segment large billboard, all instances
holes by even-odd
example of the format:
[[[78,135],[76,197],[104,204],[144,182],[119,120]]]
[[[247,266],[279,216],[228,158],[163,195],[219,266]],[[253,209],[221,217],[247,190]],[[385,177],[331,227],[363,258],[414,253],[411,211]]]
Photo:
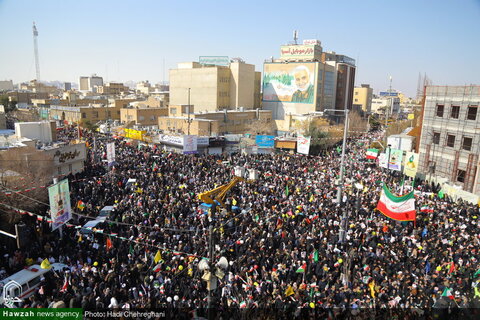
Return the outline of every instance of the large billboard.
[[[268,102],[286,102],[312,104],[315,102],[316,86],[316,63],[266,63],[264,66],[263,89],[263,101]]]
[[[65,179],[54,185],[49,187],[48,190],[51,216],[52,220],[52,231],[55,230],[68,221],[72,218],[72,213],[70,201],[70,195],[69,188],[68,179]]]
[[[404,173],[405,175],[410,177],[415,178],[418,169],[419,161],[419,153],[408,152],[407,151],[405,160]]]
[[[286,60],[291,59],[319,59],[321,55],[321,47],[316,44],[306,44],[302,45],[289,45],[281,46],[281,58]]]
[[[205,65],[228,66],[229,66],[230,62],[229,57],[227,56],[200,56],[199,59],[199,63]]]
[[[190,154],[197,153],[197,136],[195,135],[184,135],[183,138],[183,153],[186,154]]]

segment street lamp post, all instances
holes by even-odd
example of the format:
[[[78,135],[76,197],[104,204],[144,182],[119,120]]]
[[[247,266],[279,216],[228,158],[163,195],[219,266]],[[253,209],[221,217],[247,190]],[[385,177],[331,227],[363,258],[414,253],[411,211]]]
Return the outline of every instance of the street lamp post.
[[[341,161],[340,168],[340,178],[339,185],[337,191],[337,205],[342,203],[344,183],[344,174],[345,158],[345,154],[347,134],[349,123],[349,110],[347,109],[342,110],[330,109],[325,109],[324,112],[333,111],[345,112],[345,118],[343,138],[342,147]],[[346,208],[343,212],[342,221],[340,229],[339,239],[342,243],[345,236],[345,232],[344,225],[346,227],[347,216],[347,212]]]

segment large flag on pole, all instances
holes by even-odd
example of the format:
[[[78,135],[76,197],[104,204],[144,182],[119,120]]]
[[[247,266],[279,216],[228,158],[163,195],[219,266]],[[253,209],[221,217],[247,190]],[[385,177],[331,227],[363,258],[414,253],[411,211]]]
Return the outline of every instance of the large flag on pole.
[[[415,221],[416,219],[415,200],[413,191],[403,196],[399,197],[392,194],[388,188],[384,183],[383,189],[381,193],[380,199],[377,205],[377,209],[389,218],[400,221]]]

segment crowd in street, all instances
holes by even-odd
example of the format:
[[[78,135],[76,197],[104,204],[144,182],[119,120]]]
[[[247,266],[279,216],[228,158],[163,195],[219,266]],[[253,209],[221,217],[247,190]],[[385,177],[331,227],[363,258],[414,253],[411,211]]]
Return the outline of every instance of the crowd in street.
[[[23,267],[24,260],[62,262],[69,266],[68,273],[47,275],[40,291],[24,302],[24,306],[35,307],[61,306],[93,309],[179,308],[183,310],[206,310],[208,293],[205,272],[199,268],[200,261],[209,257],[209,226],[213,223],[214,266],[222,256],[228,260],[228,266],[214,267],[213,273],[219,276],[218,286],[213,292],[213,304],[218,313],[234,310],[289,310],[299,317],[304,310],[361,310],[365,308],[420,309],[444,306],[462,308],[479,306],[480,294],[476,288],[480,275],[479,269],[480,227],[478,206],[439,196],[437,187],[416,180],[412,187],[416,195],[417,219],[416,223],[394,221],[375,210],[383,183],[397,193],[402,177],[365,160],[365,151],[377,134],[348,139],[346,156],[344,197],[337,203],[337,186],[340,170],[340,153],[335,148],[316,156],[292,154],[242,155],[184,155],[165,151],[158,147],[132,145],[124,140],[110,137],[93,144],[93,133],[84,132],[83,137],[88,141],[89,153],[84,172],[69,176],[72,207],[78,215],[74,223],[79,226],[95,217],[104,206],[111,205],[115,207],[105,223],[98,226],[103,232],[84,233],[78,228],[63,228],[63,238],[49,231],[45,222],[37,222],[40,229],[30,247],[11,255],[16,261],[5,261],[8,271]],[[236,167],[257,170],[259,179],[240,182],[226,194],[227,210],[204,211],[197,194],[227,183],[233,178]],[[115,142],[116,158],[114,165],[106,166],[106,142]],[[419,212],[426,205],[434,212]],[[340,229],[345,229],[345,238],[340,237]],[[345,210],[347,219],[341,220]],[[85,205],[77,208],[79,201]]]

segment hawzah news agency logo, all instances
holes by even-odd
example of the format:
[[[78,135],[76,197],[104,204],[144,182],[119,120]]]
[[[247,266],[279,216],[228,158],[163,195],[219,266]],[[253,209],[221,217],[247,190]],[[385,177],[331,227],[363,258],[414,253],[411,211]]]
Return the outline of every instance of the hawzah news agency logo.
[[[21,285],[17,282],[13,280],[10,280],[3,288],[3,299],[5,307],[10,308],[15,308],[14,303],[18,302],[22,302],[22,299],[18,298],[18,296],[10,296],[10,292],[15,292],[16,290],[14,289],[18,289],[18,295],[22,295],[22,289]]]

